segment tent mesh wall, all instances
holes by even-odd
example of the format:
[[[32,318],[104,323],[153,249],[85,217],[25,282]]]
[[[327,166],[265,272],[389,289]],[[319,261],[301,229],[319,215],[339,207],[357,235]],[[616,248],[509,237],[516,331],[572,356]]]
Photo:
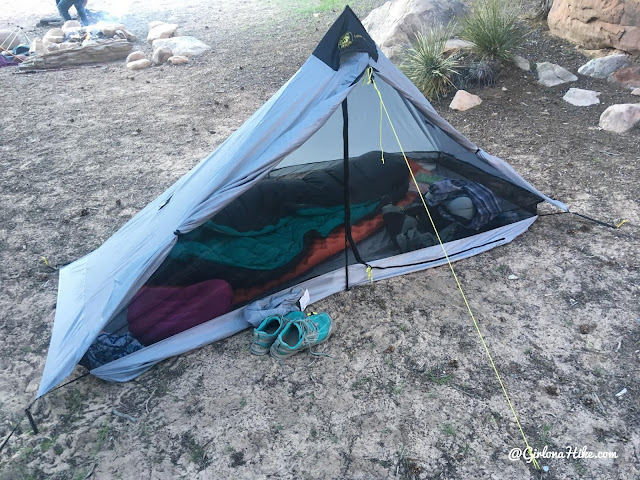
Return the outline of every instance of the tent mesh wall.
[[[500,227],[535,215],[537,205],[542,199],[510,182],[474,153],[466,150],[429,121],[391,87],[379,78],[375,80],[397,133],[397,139],[382,110],[378,93],[372,84],[360,80],[348,97],[345,111],[339,107],[324,125],[302,146],[282,160],[278,167],[198,228],[180,237],[168,257],[131,302],[104,330],[110,333],[130,332],[143,344],[153,343],[207,318],[206,309],[214,317],[310,278],[356,263],[365,263],[438,244],[434,230],[419,197],[425,194],[434,221],[443,241],[451,241]],[[345,112],[348,123],[348,160],[345,164],[344,126]],[[417,188],[410,175],[409,166],[418,183]],[[406,154],[409,165],[405,162],[400,145]],[[349,177],[348,190],[345,186],[345,174]]]

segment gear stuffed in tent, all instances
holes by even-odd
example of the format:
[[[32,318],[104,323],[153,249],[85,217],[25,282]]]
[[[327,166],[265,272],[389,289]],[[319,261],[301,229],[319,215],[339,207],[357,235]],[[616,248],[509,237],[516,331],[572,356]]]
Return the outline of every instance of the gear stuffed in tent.
[[[438,115],[418,89],[384,56],[348,6],[296,74],[224,143],[146,207],[97,250],[61,269],[57,307],[51,342],[38,397],[64,380],[81,360],[95,376],[110,381],[128,381],[164,359],[213,342],[252,326],[257,328],[271,309],[278,309],[280,300],[307,289],[312,302],[353,286],[446,263],[438,236],[451,260],[459,260],[506,243],[526,231],[535,220],[537,205],[545,201],[566,210],[565,205],[542,194],[504,161],[481,150]],[[255,306],[266,306],[263,318],[255,315]]]

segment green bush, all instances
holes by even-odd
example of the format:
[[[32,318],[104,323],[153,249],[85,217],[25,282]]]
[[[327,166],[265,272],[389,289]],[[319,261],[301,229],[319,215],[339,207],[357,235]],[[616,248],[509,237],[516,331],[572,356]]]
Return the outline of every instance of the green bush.
[[[520,3],[509,0],[478,0],[472,7],[470,13],[463,19],[461,37],[475,44],[474,52],[484,59],[499,60],[509,60],[512,56],[514,51],[518,50],[523,45],[527,32],[526,27],[519,21]]]
[[[431,29],[425,32],[416,34],[415,42],[409,48],[404,51],[401,68],[407,76],[422,92],[430,100],[436,100],[447,93],[454,85],[452,80],[459,72],[460,64],[456,53],[446,57],[444,51],[446,42],[452,35],[455,28],[455,23],[449,23],[445,28],[437,29]]]

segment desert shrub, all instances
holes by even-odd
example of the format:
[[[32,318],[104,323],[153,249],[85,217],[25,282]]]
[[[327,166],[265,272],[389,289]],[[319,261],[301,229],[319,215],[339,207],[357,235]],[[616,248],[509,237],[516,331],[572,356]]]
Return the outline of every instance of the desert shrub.
[[[432,29],[416,34],[414,43],[404,51],[401,68],[407,76],[421,91],[429,100],[436,100],[445,95],[454,84],[452,78],[458,75],[460,64],[456,53],[446,56],[444,52],[447,40],[451,37],[455,28],[455,23],[450,23],[443,28]]]
[[[478,0],[472,7],[468,15],[463,19],[461,37],[475,44],[474,50],[476,54],[485,59],[506,60],[510,59],[515,51],[523,45],[527,32],[526,27],[519,21],[520,3],[509,0]]]
[[[463,66],[459,71],[459,75],[455,78],[454,82],[456,89],[465,89],[478,86],[484,87],[494,85],[498,74],[499,66],[496,62],[491,62],[478,59],[469,58],[465,59],[462,59]]]

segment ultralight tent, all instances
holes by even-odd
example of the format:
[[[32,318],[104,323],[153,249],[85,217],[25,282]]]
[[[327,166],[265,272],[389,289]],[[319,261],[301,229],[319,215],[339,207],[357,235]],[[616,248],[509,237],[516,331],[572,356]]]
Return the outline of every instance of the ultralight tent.
[[[141,347],[91,370],[91,374],[108,381],[129,381],[163,359],[209,344],[252,326],[246,321],[245,306],[296,287],[307,289],[313,302],[354,285],[441,265],[447,263],[419,197],[424,194],[451,261],[459,260],[511,241],[535,222],[537,205],[544,200],[567,211],[566,205],[545,196],[516,173],[506,162],[479,149],[438,115],[418,89],[382,54],[348,6],[297,73],[224,143],[134,217],[98,249],[61,269],[53,333],[38,394],[42,396],[68,376],[101,336],[131,336]],[[451,198],[463,204],[461,210],[452,207]]]

